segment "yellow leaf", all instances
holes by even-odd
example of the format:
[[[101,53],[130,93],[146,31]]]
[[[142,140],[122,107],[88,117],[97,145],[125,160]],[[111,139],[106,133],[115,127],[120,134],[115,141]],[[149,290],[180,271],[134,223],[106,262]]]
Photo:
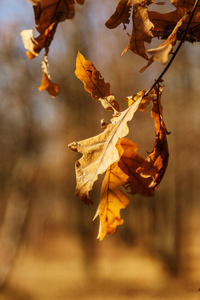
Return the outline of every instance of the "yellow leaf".
[[[128,180],[129,177],[120,169],[117,163],[113,163],[108,169],[103,182],[102,187],[100,199],[100,203],[98,207],[97,212],[94,218],[96,218],[99,214],[100,221],[98,237],[100,241],[104,238],[106,234],[114,234],[118,226],[122,225],[124,221],[120,216],[120,210],[126,207],[129,203],[129,199],[124,192],[120,191],[120,186],[124,185]]]
[[[141,97],[132,105],[124,111],[118,116],[112,119],[110,124],[108,124],[105,130],[100,134],[91,138],[78,142],[71,143],[68,147],[72,150],[83,154],[82,158],[76,162],[75,166],[76,170],[76,179],[77,183],[76,190],[76,195],[86,203],[89,204],[93,204],[89,197],[89,191],[91,191],[94,183],[97,179],[99,174],[104,173],[109,166],[115,162],[119,160],[119,154],[117,149],[115,145],[118,141],[118,139],[127,135],[129,131],[127,124],[127,122],[132,119],[134,114],[137,110],[140,103],[143,97]]]
[[[119,105],[112,94],[110,94],[110,85],[109,83],[105,83],[104,79],[102,78],[100,72],[96,70],[95,66],[89,61],[86,60],[83,55],[79,52],[77,56],[76,65],[76,69],[75,73],[78,78],[84,83],[84,86],[85,90],[91,93],[92,97],[101,101],[101,103],[105,109],[114,111],[115,113],[119,111]]]

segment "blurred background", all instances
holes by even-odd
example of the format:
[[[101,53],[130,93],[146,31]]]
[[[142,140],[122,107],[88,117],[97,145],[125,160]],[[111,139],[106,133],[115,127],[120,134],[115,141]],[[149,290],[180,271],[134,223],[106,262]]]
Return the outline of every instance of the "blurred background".
[[[67,149],[69,143],[87,138],[101,132],[100,121],[103,117],[107,122],[111,115],[83,89],[83,85],[74,74],[76,57],[78,50],[97,67],[106,81],[111,84],[111,91],[119,102],[122,110],[128,105],[122,99],[143,89],[148,89],[164,68],[156,62],[142,74],[138,72],[147,62],[130,52],[120,56],[128,41],[127,32],[131,34],[131,25],[124,32],[122,26],[110,31],[103,25],[114,11],[118,1],[110,0],[93,1],[89,0],[82,6],[76,5],[76,15],[74,19],[66,21],[59,25],[50,49],[49,60],[52,81],[58,83],[61,89],[59,96],[53,99],[44,91],[40,93],[36,87],[40,85],[42,76],[41,67],[43,52],[31,62],[26,56],[19,31],[35,27],[32,6],[24,0],[1,0],[0,7],[0,130],[1,134],[0,145],[0,300],[43,300],[126,299],[200,299],[200,204],[200,103],[199,99],[200,85],[200,73],[199,44],[184,44],[173,64],[164,77],[165,88],[162,99],[164,118],[167,128],[172,133],[168,136],[170,157],[166,173],[154,197],[148,198],[133,196],[128,207],[121,213],[125,221],[114,236],[107,236],[101,243],[96,238],[98,231],[98,220],[91,222],[98,205],[102,175],[95,185],[91,195],[94,205],[90,207],[81,202],[74,194],[75,186],[74,162],[81,156]],[[133,121],[129,124],[130,132],[129,137],[139,145],[139,153],[145,156],[153,149],[154,139],[154,126],[149,107],[145,113],[137,112]],[[172,9],[169,4],[164,8],[157,8],[168,11]]]

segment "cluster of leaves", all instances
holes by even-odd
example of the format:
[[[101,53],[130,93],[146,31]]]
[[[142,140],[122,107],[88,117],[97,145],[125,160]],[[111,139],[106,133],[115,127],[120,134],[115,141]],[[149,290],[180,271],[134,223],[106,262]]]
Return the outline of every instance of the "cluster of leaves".
[[[107,28],[112,29],[121,24],[126,28],[132,17],[132,33],[128,44],[123,53],[130,50],[148,61],[147,65],[139,71],[142,72],[155,61],[166,64],[170,53],[172,57],[166,68],[147,92],[143,90],[134,95],[124,98],[128,103],[128,108],[121,112],[119,104],[110,90],[110,84],[105,82],[100,73],[91,62],[86,60],[82,54],[78,53],[76,64],[76,75],[84,84],[85,89],[90,93],[93,98],[99,100],[104,108],[112,112],[112,116],[110,122],[101,121],[102,131],[99,135],[77,142],[68,145],[71,150],[81,153],[82,157],[75,163],[77,185],[76,190],[76,195],[87,204],[92,205],[89,193],[93,188],[94,183],[100,174],[106,173],[102,186],[99,205],[95,217],[99,216],[100,222],[98,238],[102,240],[106,234],[115,232],[117,227],[122,224],[123,220],[120,215],[120,210],[129,204],[127,193],[148,196],[153,196],[164,175],[168,162],[169,157],[167,139],[168,132],[163,120],[161,101],[161,97],[163,89],[161,85],[162,78],[175,56],[180,47],[185,40],[192,42],[200,40],[200,8],[197,0],[194,5],[194,0],[169,0],[176,9],[174,11],[162,14],[157,12],[148,10],[150,4],[165,4],[161,2],[156,3],[152,0],[120,0],[114,13],[105,24]],[[36,28],[39,33],[39,37],[33,38],[33,30],[25,30],[21,33],[25,48],[28,50],[27,55],[30,59],[35,58],[44,47],[45,55],[42,67],[44,75],[39,90],[47,90],[52,97],[57,96],[59,92],[59,86],[51,81],[48,69],[48,58],[49,48],[54,36],[58,23],[74,17],[75,11],[75,0],[70,0],[32,0],[35,17]],[[152,103],[151,115],[155,124],[155,141],[153,151],[145,158],[137,153],[138,145],[129,139],[125,138],[129,132],[128,122],[132,119],[137,110],[145,111],[146,106]],[[146,50],[145,43],[150,43],[153,37],[164,38],[165,42],[155,49]],[[177,40],[181,41],[176,50],[172,52]],[[77,4],[84,4],[84,0],[76,0]]]
[[[99,100],[105,109],[112,111],[113,114],[109,124],[105,124],[104,120],[101,121],[103,132],[98,135],[85,140],[69,144],[69,149],[84,154],[75,164],[77,185],[75,194],[87,204],[92,204],[89,194],[93,187],[94,182],[98,179],[98,175],[106,172],[102,187],[99,206],[95,218],[98,214],[100,218],[99,237],[101,241],[107,233],[114,233],[117,227],[123,223],[123,219],[120,216],[120,209],[125,208],[129,203],[129,199],[121,187],[123,187],[132,194],[140,194],[144,196],[152,196],[163,176],[167,166],[168,160],[167,132],[162,115],[162,107],[160,101],[163,87],[157,85],[154,90],[146,96],[144,90],[135,95],[128,97],[128,108],[119,113],[119,105],[114,96],[110,92],[110,84],[105,82],[100,73],[90,61],[85,60],[84,56],[79,53],[77,57],[76,66],[76,75],[84,84],[86,90],[91,93],[93,98]],[[137,153],[138,145],[125,137],[129,132],[127,122],[132,120],[134,115],[137,110],[145,111],[146,106],[151,102],[153,103],[151,115],[154,120],[156,137],[153,152],[145,159]]]
[[[154,11],[149,11],[148,9],[151,3],[162,5],[166,2],[159,2],[157,3],[153,0],[120,0],[114,13],[105,24],[107,28],[112,29],[117,27],[118,25],[123,24],[125,29],[132,16],[132,32],[129,43],[122,54],[129,50],[149,61],[148,64],[139,71],[142,72],[155,61],[157,61],[164,64],[168,62],[168,57],[177,40],[180,40],[187,26],[189,16],[194,4],[193,0],[186,1],[184,0],[170,0],[171,4],[177,9],[173,11],[165,14]],[[199,27],[200,25],[199,6],[192,20],[192,23],[185,39],[191,42],[200,41],[200,34]],[[145,46],[145,42],[149,44],[154,37],[166,39],[166,41],[154,49],[147,50]],[[148,54],[152,55],[149,58]]]
[[[43,77],[41,87],[40,85],[39,90],[47,90],[51,97],[56,97],[59,93],[59,85],[52,82],[48,69],[48,55],[51,43],[54,37],[57,27],[59,23],[68,19],[72,19],[75,14],[75,1],[73,0],[32,0],[35,19],[36,28],[40,35],[35,38],[33,35],[33,29],[23,30],[21,33],[22,39],[24,46],[27,50],[27,55],[29,59],[32,59],[38,56],[38,55],[42,49],[45,49],[44,61],[42,63]],[[84,4],[85,0],[76,0],[77,4]]]

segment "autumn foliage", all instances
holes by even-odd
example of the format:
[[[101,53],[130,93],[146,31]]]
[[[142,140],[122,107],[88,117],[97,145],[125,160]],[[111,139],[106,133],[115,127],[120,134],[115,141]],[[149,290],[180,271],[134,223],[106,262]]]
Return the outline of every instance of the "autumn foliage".
[[[127,101],[127,107],[124,111],[120,111],[120,106],[111,91],[110,84],[106,82],[96,67],[79,52],[77,56],[75,74],[83,82],[85,90],[91,94],[92,98],[100,102],[103,108],[111,112],[110,123],[101,120],[102,132],[97,135],[87,139],[69,144],[70,149],[83,155],[75,164],[76,176],[76,195],[87,204],[91,205],[90,192],[99,175],[105,173],[102,185],[99,205],[95,217],[99,216],[100,222],[98,238],[102,240],[106,234],[114,233],[119,225],[123,225],[123,220],[120,214],[120,210],[126,207],[130,201],[128,195],[139,194],[146,197],[153,196],[165,173],[168,163],[169,156],[167,138],[168,132],[163,119],[163,109],[161,103],[161,98],[163,90],[162,77],[172,62],[177,52],[184,41],[194,42],[200,39],[199,27],[200,22],[198,1],[170,0],[175,9],[170,12],[162,14],[148,9],[151,4],[164,5],[164,2],[156,2],[149,0],[120,0],[112,16],[106,21],[105,26],[109,29],[114,29],[122,23],[124,30],[131,21],[132,29],[128,43],[122,54],[130,50],[134,53],[144,58],[148,63],[140,69],[141,73],[155,61],[165,64],[169,62],[161,75],[152,85],[148,91],[143,90],[131,96],[125,96],[123,100]],[[37,0],[33,6],[36,26],[39,35],[35,38],[32,30],[24,30],[21,34],[24,46],[28,50],[27,55],[29,59],[35,58],[45,48],[44,60],[42,64],[43,78],[39,90],[46,90],[53,98],[59,94],[59,86],[52,82],[48,70],[48,57],[50,46],[60,22],[71,19],[75,16],[75,4],[84,4],[84,0],[56,0]],[[138,152],[138,145],[125,137],[129,134],[129,124],[137,110],[145,111],[147,105],[152,105],[151,117],[154,121],[155,127],[155,140],[152,152],[144,158]],[[165,40],[157,48],[147,49],[146,44],[151,43],[152,39],[157,37]],[[177,51],[173,49],[178,41],[180,41]]]

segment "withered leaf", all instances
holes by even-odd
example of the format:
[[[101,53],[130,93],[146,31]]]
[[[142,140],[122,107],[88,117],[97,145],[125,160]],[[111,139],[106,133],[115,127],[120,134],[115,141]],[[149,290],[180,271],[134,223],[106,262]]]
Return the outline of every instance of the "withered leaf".
[[[138,147],[138,145],[130,140],[126,138],[121,138],[118,143],[119,144],[116,144],[121,146],[123,150],[123,153],[118,163],[118,165],[122,171],[128,175],[129,176],[128,185],[125,186],[130,188],[131,194],[139,194],[145,196],[153,196],[154,194],[154,189],[148,186],[151,184],[152,180],[151,176],[149,176],[145,178],[140,176],[136,171],[144,162],[145,161],[143,157],[137,153]]]
[[[192,9],[194,5],[195,1],[193,0],[170,0],[171,4],[175,6],[179,15],[182,16],[184,16],[186,13],[191,12]],[[200,21],[200,17],[199,13],[200,9],[200,4],[198,4],[197,9],[196,9],[194,17],[194,21]]]
[[[144,178],[152,176],[152,181],[149,186],[156,189],[158,185],[162,179],[166,170],[168,163],[168,159],[169,155],[168,151],[167,134],[169,134],[164,123],[162,115],[162,108],[160,100],[161,100],[161,94],[164,87],[159,87],[159,91],[156,87],[153,95],[153,102],[154,104],[151,115],[154,120],[155,124],[155,131],[156,135],[153,152],[147,157],[142,165],[136,170],[139,175]]]
[[[120,186],[123,186],[127,182],[129,177],[120,169],[117,163],[113,163],[107,170],[102,186],[100,198],[100,202],[94,219],[99,215],[100,221],[98,237],[100,241],[104,238],[106,234],[114,234],[117,227],[123,224],[124,220],[120,216],[120,210],[126,207],[129,203],[129,199],[125,193],[121,191]]]
[[[67,19],[71,19],[74,17],[75,13],[75,4],[74,0],[41,0],[41,1],[38,5],[33,7],[34,11],[36,28],[39,33],[43,34],[46,29],[54,23],[58,23],[63,21]]]
[[[77,3],[81,5],[83,5],[85,2],[85,0],[76,0]]]
[[[115,28],[122,23],[124,24],[124,29],[126,26],[125,24],[129,24],[130,12],[131,8],[133,4],[133,0],[120,0],[118,4],[115,12],[114,13],[105,24],[107,28],[111,29]]]
[[[40,35],[34,39],[33,35],[30,35],[31,31],[30,30],[26,31],[26,30],[21,32],[22,38],[25,48],[29,50],[27,56],[31,59],[37,56],[44,47],[47,55],[50,45],[53,39],[58,23],[63,21],[67,19],[72,19],[75,14],[75,0],[42,0],[40,1],[34,1],[33,7],[35,19],[36,28]],[[85,2],[82,0],[78,0],[77,3],[82,4]]]
[[[77,56],[76,65],[76,69],[75,73],[78,78],[84,83],[84,87],[86,91],[90,92],[93,98],[97,99],[101,101],[101,103],[105,109],[115,111],[113,112],[118,112],[120,108],[118,103],[110,92],[110,84],[105,82],[100,73],[91,62],[85,59],[83,55],[79,52]]]
[[[69,144],[69,148],[74,151],[76,151],[84,155],[75,163],[77,187],[76,185],[76,195],[86,203],[89,204],[93,204],[89,197],[89,191],[91,191],[94,183],[97,179],[99,174],[104,173],[109,166],[115,162],[119,160],[119,155],[116,145],[118,139],[127,135],[129,131],[127,124],[127,122],[132,119],[134,114],[137,110],[142,98],[141,97],[132,105],[124,111],[117,117],[113,118],[111,123],[107,125],[106,129],[100,134],[91,138],[82,141]]]

